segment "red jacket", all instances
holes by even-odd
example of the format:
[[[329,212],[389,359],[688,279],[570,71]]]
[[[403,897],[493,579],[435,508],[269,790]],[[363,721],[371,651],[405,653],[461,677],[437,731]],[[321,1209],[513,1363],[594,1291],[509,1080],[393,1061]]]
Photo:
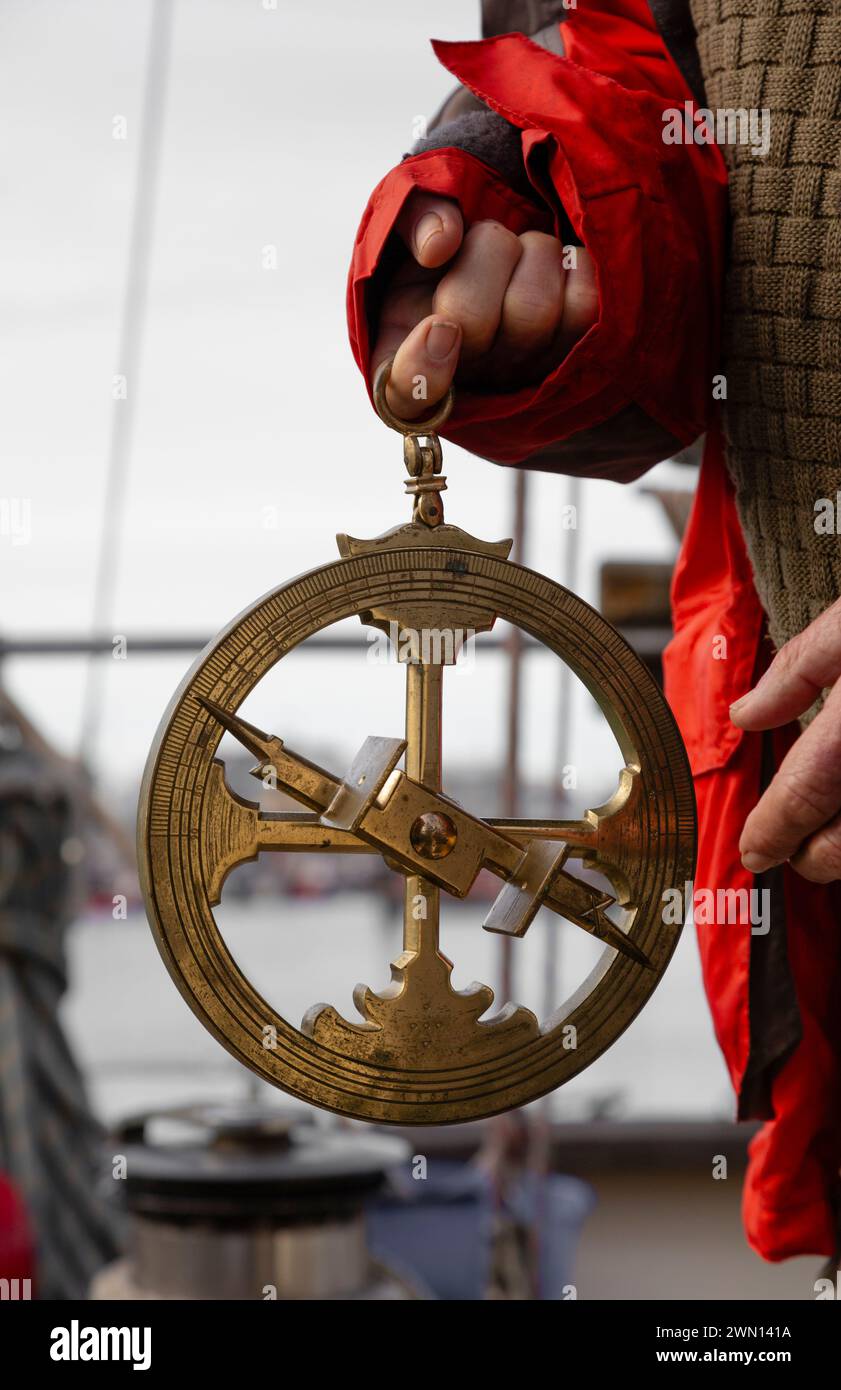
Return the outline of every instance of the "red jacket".
[[[501,463],[523,464],[540,448],[607,421],[631,402],[687,445],[706,429],[708,437],[698,493],[675,574],[673,602],[675,634],[665,658],[667,694],[684,735],[696,779],[700,833],[696,889],[755,887],[738,856],[739,834],[765,774],[762,736],[742,733],[728,720],[729,703],[748,690],[767,655],[763,614],[754,587],[713,412],[712,379],[716,372],[726,215],[726,171],[716,146],[663,143],[663,112],[693,99],[660,38],[645,0],[605,0],[572,9],[563,27],[563,59],[516,33],[472,43],[435,43],[438,58],[461,82],[522,132],[523,159],[538,196],[533,204],[510,189],[493,170],[460,149],[444,148],[406,159],[375,188],[357,234],[348,286],[349,330],[354,355],[367,380],[371,339],[366,296],[402,204],[415,187],[457,199],[467,222],[496,218],[518,234],[529,228],[558,230],[546,189],[546,174],[596,267],[600,319],[544,382],[504,396],[472,396],[459,391],[447,438]],[[748,1238],[758,1252],[772,1261],[801,1253],[834,1254],[841,1139],[841,1031],[839,940],[832,891],[809,884],[785,868],[776,886],[785,906],[791,1022],[786,1036],[772,985],[754,962],[751,924],[718,926],[696,921],[705,981],[718,1039],[740,1102],[739,1115],[768,1119],[752,1146],[743,1204]],[[777,761],[797,731],[775,737],[772,755]]]

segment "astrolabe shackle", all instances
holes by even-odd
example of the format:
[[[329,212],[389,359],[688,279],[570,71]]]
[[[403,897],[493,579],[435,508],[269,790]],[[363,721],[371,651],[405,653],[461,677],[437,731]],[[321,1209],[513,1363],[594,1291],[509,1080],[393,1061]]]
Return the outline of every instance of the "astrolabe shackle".
[[[410,424],[394,416],[386,401],[389,361],[376,373],[375,402],[384,421],[402,434],[413,519],[372,540],[338,536],[339,558],[278,587],[241,613],[200,655],[173,698],[150,751],[139,804],[138,839],[143,893],[155,940],[174,981],[199,1019],[227,1050],[261,1077],[302,1100],[357,1119],[413,1125],[475,1120],[527,1103],[568,1081],[610,1047],[646,1003],[665,971],[682,927],[663,906],[693,878],[696,810],[687,758],[675,722],[651,673],[610,625],[570,590],[508,559],[511,541],[484,542],[443,520],[440,429],[452,406],[452,392],[431,418]],[[488,633],[498,618],[522,629],[568,665],[595,697],[617,741],[622,760],[613,797],[578,820],[518,820],[483,816],[449,798],[441,782],[442,672],[460,659],[460,635]],[[297,1027],[264,999],[238,967],[213,919],[225,879],[236,866],[266,852],[378,854],[404,881],[403,946],[384,989],[360,985],[353,995],[359,1018],[348,1019],[330,1004],[313,1005]],[[386,634],[407,674],[403,736],[368,736],[346,771],[323,768],[237,713],[264,674],[312,635],[350,616]],[[509,1000],[493,1013],[493,990],[479,983],[457,991],[439,941],[440,894],[466,899],[482,868],[501,883],[482,927],[524,940],[540,907],[551,910],[558,930],[582,929],[604,944],[594,970],[548,1020]],[[269,814],[231,790],[216,750],[226,730],[255,758],[254,773],[299,802],[301,812]],[[610,893],[588,881],[588,867],[610,885]]]

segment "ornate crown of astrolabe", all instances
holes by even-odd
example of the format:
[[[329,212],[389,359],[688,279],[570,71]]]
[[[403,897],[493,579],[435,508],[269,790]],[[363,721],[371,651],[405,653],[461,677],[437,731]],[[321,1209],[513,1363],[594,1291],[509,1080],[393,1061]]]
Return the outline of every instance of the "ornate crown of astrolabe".
[[[483,542],[443,520],[440,427],[452,407],[452,394],[429,420],[410,423],[395,418],[385,400],[389,361],[377,373],[374,399],[385,422],[402,433],[413,519],[370,541],[338,535],[340,558],[278,587],[239,615],[202,653],[172,699],[149,755],[140,798],[138,836],[141,877],[149,921],[167,968],[192,1010],[224,1047],[258,1075],[301,1099],[351,1117],[408,1124],[441,1123],[477,1119],[524,1104],[563,1084],[608,1049],[646,1003],[671,958],[681,925],[663,920],[667,889],[682,890],[695,871],[695,807],[686,754],[673,719],[654,678],[617,632],[574,593],[508,559],[511,541]],[[612,799],[573,822],[483,818],[447,797],[440,778],[443,667],[459,659],[459,634],[487,632],[499,617],[521,628],[567,663],[597,700],[625,758]],[[263,999],[235,964],[212,915],[230,870],[263,852],[377,852],[405,881],[403,951],[391,966],[392,983],[378,992],[360,984],[353,995],[360,1017],[351,1022],[326,1003],[310,1008],[297,1028]],[[387,634],[406,669],[405,736],[367,738],[346,772],[329,771],[238,716],[238,708],[267,671],[312,634],[352,615]],[[501,888],[482,925],[489,931],[523,938],[541,905],[602,941],[605,949],[582,986],[542,1025],[531,1011],[509,1002],[492,1016],[493,991],[481,983],[456,991],[438,940],[440,892],[465,899],[482,867],[498,877]],[[267,813],[230,790],[216,750],[226,729],[256,758],[254,775],[285,791],[306,809],[294,814]],[[593,867],[610,883],[610,895],[569,870],[570,860]],[[434,634],[434,642],[395,640],[405,634]]]

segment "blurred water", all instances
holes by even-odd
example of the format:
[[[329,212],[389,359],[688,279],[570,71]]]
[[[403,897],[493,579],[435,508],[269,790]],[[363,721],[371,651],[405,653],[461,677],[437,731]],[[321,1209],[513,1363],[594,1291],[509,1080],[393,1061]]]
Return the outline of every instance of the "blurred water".
[[[68,1032],[87,1073],[94,1105],[110,1121],[149,1106],[234,1097],[263,1086],[221,1048],[201,1026],[170,981],[144,918],[139,913],[123,923],[93,916],[75,926],[68,937],[72,987],[62,1009]],[[399,911],[376,896],[356,893],[316,900],[231,899],[216,910],[217,921],[238,963],[259,990],[296,1025],[309,1004],[331,1002],[351,1019],[357,1018],[350,995],[359,980],[379,989],[389,980],[388,962],[400,949]],[[731,1116],[729,1088],[707,1014],[692,928],[686,930],[667,974],[643,1013],[610,1051],[551,1098],[551,1113],[561,1120],[603,1114],[614,1118]],[[455,964],[454,985],[462,988],[474,978],[493,985],[498,978],[499,940],[480,930],[482,905],[458,904],[442,920],[442,946]],[[522,942],[515,942],[516,1000],[542,1013],[546,932],[559,929],[557,919],[544,911]],[[586,976],[596,955],[587,935],[564,923],[560,928],[560,1003]]]

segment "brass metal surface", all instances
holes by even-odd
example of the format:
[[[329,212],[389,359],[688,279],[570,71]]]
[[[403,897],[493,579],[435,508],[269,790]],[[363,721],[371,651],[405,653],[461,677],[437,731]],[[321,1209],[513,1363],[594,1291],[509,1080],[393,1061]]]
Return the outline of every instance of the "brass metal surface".
[[[340,558],[281,586],[248,608],[202,654],[172,700],[149,756],[141,797],[138,830],[143,887],[152,930],[175,983],[203,1023],[233,1055],[263,1077],[302,1099],[357,1118],[407,1124],[451,1122],[479,1118],[528,1102],[570,1079],[611,1045],[641,1009],[669,964],[681,927],[663,920],[664,894],[693,878],[695,846],[694,799],[685,751],[663,696],[645,666],[600,615],[563,587],[507,559],[509,542],[481,542],[423,509],[418,498],[441,498],[435,487],[415,494],[413,521],[369,542],[339,536]],[[460,642],[398,645],[406,674],[405,735],[369,736],[346,772],[321,768],[236,712],[266,672],[312,634],[352,615],[387,633],[446,634],[488,631],[499,617],[529,633],[570,666],[598,701],[624,758],[614,797],[576,822],[486,818],[448,798],[442,784],[441,735],[445,670],[460,658]],[[405,879],[403,945],[384,990],[358,985],[353,998],[360,1017],[349,1021],[328,1003],[313,1005],[297,1028],[258,994],[231,957],[212,917],[227,875],[239,864],[269,851],[375,853]],[[589,978],[544,1022],[512,1000],[492,1015],[493,991],[482,983],[457,992],[439,942],[440,893],[465,899],[483,868],[500,879],[500,893],[484,920],[485,929],[522,939],[541,906],[588,932],[606,945]],[[265,813],[230,789],[216,751],[225,729],[256,757],[255,774],[288,793],[306,809],[294,814]],[[405,455],[411,478],[440,479],[440,448],[435,441]],[[582,878],[576,864],[596,868],[611,885],[608,893]],[[409,440],[430,428],[396,423]]]

